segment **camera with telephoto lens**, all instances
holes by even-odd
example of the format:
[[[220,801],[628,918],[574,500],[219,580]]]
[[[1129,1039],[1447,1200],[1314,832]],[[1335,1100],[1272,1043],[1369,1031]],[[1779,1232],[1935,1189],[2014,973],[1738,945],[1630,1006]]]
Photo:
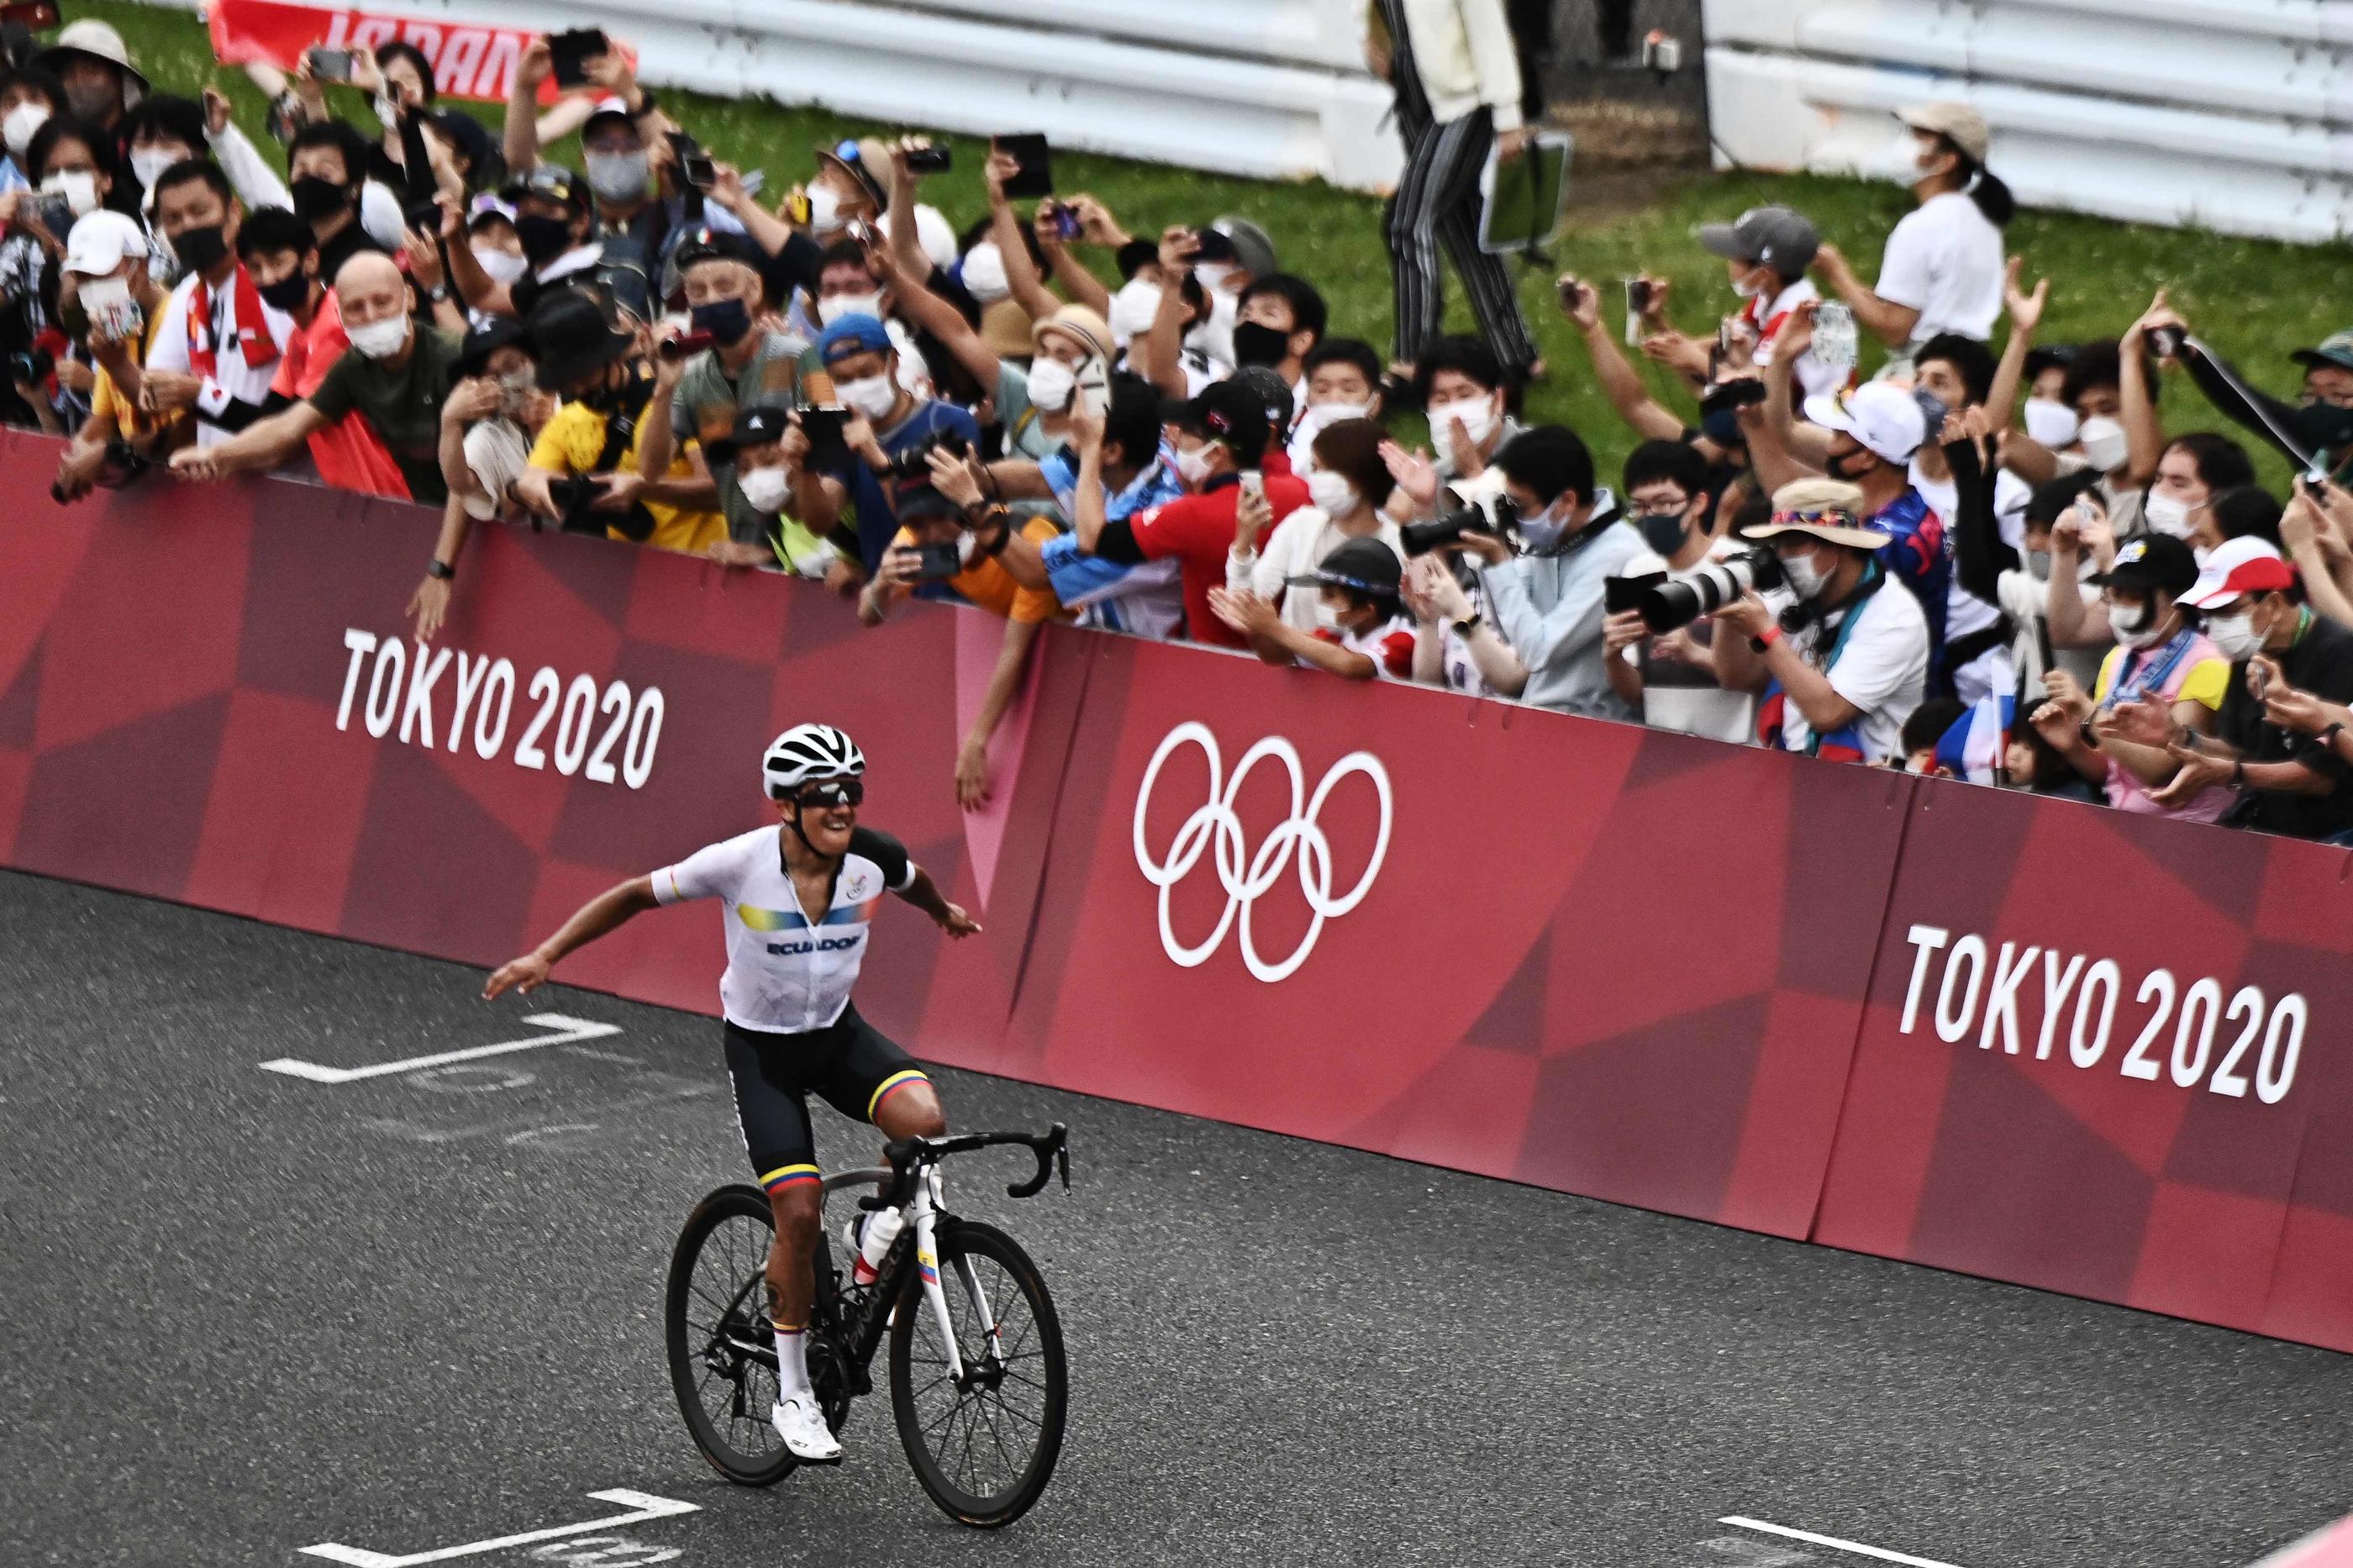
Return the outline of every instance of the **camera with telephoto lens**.
[[[1466,534],[1491,537],[1518,548],[1520,510],[1508,495],[1496,494],[1484,508],[1473,503],[1432,521],[1404,525],[1398,531],[1406,556],[1420,556],[1439,548],[1460,542]]]
[[[969,458],[972,448],[968,440],[954,432],[941,432],[921,442],[893,458],[888,470],[891,479],[908,483],[929,483],[931,477],[929,456],[934,449],[958,459]]]
[[[38,386],[53,374],[55,369],[54,355],[40,347],[9,354],[5,358],[5,370],[12,385],[32,387]]]
[[[1692,623],[1736,601],[1746,591],[1762,591],[1785,585],[1786,578],[1777,555],[1768,548],[1758,547],[1721,561],[1707,563],[1688,572],[1667,575],[1641,595],[1634,605],[1652,634],[1664,634]]]

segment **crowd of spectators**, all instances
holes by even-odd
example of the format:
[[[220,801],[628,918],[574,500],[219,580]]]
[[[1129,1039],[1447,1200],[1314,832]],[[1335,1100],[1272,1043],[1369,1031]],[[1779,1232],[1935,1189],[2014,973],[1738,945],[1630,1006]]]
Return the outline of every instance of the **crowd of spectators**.
[[[1375,60],[1394,68],[1432,188],[1391,232],[1414,246],[1389,354],[1347,331],[1256,224],[1205,215],[1137,237],[1091,195],[1044,195],[1034,139],[1004,137],[987,161],[987,208],[959,224],[922,199],[947,152],[914,137],[828,145],[776,199],[681,127],[615,47],[590,50],[551,108],[540,101],[556,54],[543,38],[522,56],[501,134],[437,103],[430,62],[405,43],[255,76],[276,97],[284,174],[232,121],[225,98],[157,95],[104,22],[76,21],[0,74],[0,331],[12,420],[69,435],[54,492],[65,503],[157,465],[191,482],[262,469],[443,508],[443,529],[409,605],[420,638],[438,632],[476,524],[527,521],[807,578],[881,624],[913,598],[957,601],[1004,621],[1003,654],[955,770],[960,800],[987,796],[987,745],[1049,620],[1238,650],[1355,680],[1420,681],[1479,697],[2306,837],[2353,841],[2353,331],[2295,351],[2295,396],[2259,392],[2160,296],[2113,340],[2041,342],[2045,298],[2002,238],[2012,207],[1977,110],[1937,102],[1896,116],[1883,173],[1915,196],[1869,283],[1801,213],[1763,206],[1699,232],[1742,305],[1687,332],[1665,279],[1634,279],[1635,353],[1665,369],[1665,395],[1636,368],[1599,286],[1567,276],[1556,293],[1577,362],[1547,369],[1485,275],[1465,270],[1487,337],[1437,335],[1439,241],[1454,258],[1456,121],[1475,116],[1480,145],[1519,155],[1521,75],[1497,68],[1492,31],[1439,36],[1494,0],[1384,4]],[[1521,420],[1525,387],[1544,375],[1590,375],[1641,444],[1607,477],[1576,431]],[[2211,427],[2168,438],[2158,412],[2163,384],[2211,409]],[[2248,442],[2284,453],[2299,477],[2284,498],[2259,487]],[[1388,434],[1411,411],[1428,416],[1427,449]],[[542,151],[577,130],[580,170]]]

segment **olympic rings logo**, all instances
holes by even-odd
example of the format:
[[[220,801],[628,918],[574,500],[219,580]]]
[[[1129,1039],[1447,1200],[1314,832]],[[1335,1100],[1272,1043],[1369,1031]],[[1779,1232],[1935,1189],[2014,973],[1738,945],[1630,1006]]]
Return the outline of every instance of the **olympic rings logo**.
[[[1312,952],[1325,921],[1347,914],[1362,901],[1383,863],[1393,826],[1389,775],[1378,759],[1366,752],[1353,752],[1333,766],[1308,796],[1299,753],[1287,739],[1263,738],[1242,755],[1229,778],[1223,776],[1219,748],[1212,732],[1200,721],[1187,721],[1171,730],[1155,751],[1139,786],[1134,818],[1134,852],[1144,877],[1158,888],[1158,927],[1166,955],[1183,968],[1199,966],[1218,949],[1240,913],[1240,948],[1250,973],[1261,982],[1277,983],[1296,972]],[[1318,822],[1325,802],[1339,782],[1360,773],[1371,782],[1379,802],[1379,829],[1368,862],[1353,888],[1335,899],[1332,893],[1332,849]],[[1165,861],[1155,860],[1145,842],[1145,815],[1163,765],[1176,750],[1188,743],[1199,746],[1209,764],[1208,801],[1193,812],[1177,832]],[[1279,963],[1267,963],[1255,949],[1251,921],[1254,902],[1280,879],[1296,852],[1299,883],[1312,913],[1311,922],[1296,951]],[[1242,823],[1232,807],[1245,780],[1261,761],[1277,760],[1290,775],[1290,815],[1245,861]],[[1207,941],[1188,947],[1178,940],[1171,922],[1171,889],[1188,875],[1214,845],[1216,871],[1228,898],[1224,910]]]

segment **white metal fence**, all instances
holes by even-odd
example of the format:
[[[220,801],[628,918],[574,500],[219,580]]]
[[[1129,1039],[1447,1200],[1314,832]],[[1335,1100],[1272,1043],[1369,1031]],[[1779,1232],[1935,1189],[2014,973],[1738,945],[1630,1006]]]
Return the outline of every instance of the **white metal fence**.
[[[1767,168],[1849,169],[1889,141],[1893,108],[1928,98],[1963,98],[1981,109],[1995,131],[1990,163],[2025,202],[2123,218],[2307,241],[2353,236],[2353,0],[1706,0],[1710,113],[1716,137],[1741,163]]]
[[[1364,69],[1360,50],[1362,0],[359,0],[366,13],[547,28],[602,26],[633,43],[645,81],[732,97],[762,96],[875,119],[968,132],[1042,132],[1058,146],[1271,179],[1315,176],[1366,190],[1393,184],[1403,157],[1395,132],[1382,124],[1390,93]]]

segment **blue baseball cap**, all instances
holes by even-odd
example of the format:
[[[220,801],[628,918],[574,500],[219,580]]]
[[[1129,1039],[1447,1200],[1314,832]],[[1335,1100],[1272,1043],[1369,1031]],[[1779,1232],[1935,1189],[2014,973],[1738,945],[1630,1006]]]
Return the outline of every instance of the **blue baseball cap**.
[[[840,318],[823,331],[818,342],[820,362],[828,365],[842,358],[864,352],[889,353],[894,346],[884,324],[876,317],[862,313],[853,313]]]

